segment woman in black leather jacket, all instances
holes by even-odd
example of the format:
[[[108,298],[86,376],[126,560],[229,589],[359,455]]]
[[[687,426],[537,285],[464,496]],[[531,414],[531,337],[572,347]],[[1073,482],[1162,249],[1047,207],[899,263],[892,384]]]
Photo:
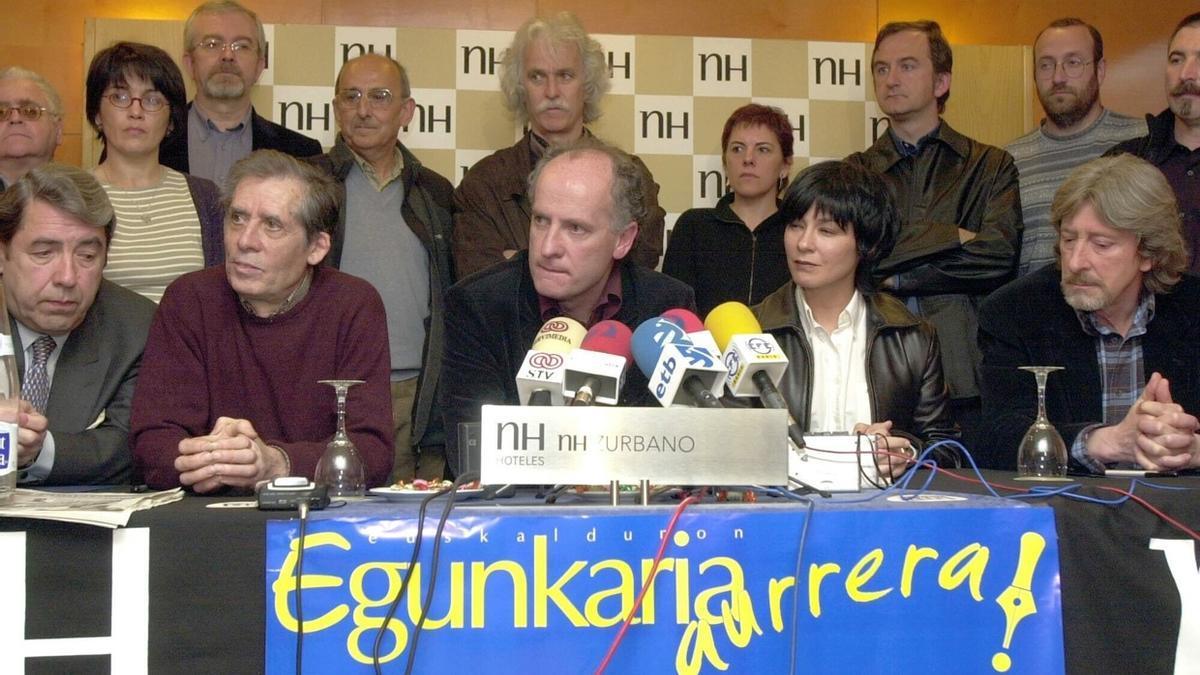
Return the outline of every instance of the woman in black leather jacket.
[[[924,445],[960,436],[950,416],[937,336],[931,325],[913,315],[898,299],[876,290],[873,274],[876,264],[889,253],[898,233],[899,219],[886,184],[873,170],[839,161],[818,163],[802,171],[787,189],[779,209],[788,224],[783,240],[792,279],[752,309],[766,332],[773,334],[790,360],[789,366],[779,386],[798,425],[808,431],[862,432],[876,437],[876,447],[894,454],[876,456],[882,474],[899,475],[908,464],[900,455],[916,455]],[[958,465],[958,452],[948,448],[935,454],[939,464]]]

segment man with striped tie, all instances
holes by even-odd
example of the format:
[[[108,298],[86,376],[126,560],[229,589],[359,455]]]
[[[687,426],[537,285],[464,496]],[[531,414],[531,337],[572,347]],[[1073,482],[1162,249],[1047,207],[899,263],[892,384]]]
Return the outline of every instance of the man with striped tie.
[[[125,483],[130,480],[132,459],[128,444],[130,406],[144,345],[155,307],[152,302],[101,277],[116,220],[110,202],[96,179],[81,169],[48,163],[29,172],[0,195],[0,267],[16,359],[22,374],[22,397],[18,457],[20,482],[64,485]]]

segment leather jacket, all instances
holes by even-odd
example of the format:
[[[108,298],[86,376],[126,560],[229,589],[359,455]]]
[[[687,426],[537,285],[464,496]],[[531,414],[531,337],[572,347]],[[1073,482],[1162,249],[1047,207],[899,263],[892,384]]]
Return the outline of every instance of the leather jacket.
[[[863,295],[867,316],[867,383],[872,412],[871,422],[893,421],[893,431],[913,436],[924,445],[948,438],[958,440],[959,431],[949,414],[947,388],[943,377],[938,339],[932,325],[915,317],[896,299],[884,293]],[[778,386],[789,406],[791,414],[801,428],[809,428],[813,376],[811,348],[803,329],[795,297],[796,285],[790,281],[752,309],[764,331],[774,336],[789,359],[789,366]],[[958,466],[958,452],[949,447],[934,456],[940,465]]]

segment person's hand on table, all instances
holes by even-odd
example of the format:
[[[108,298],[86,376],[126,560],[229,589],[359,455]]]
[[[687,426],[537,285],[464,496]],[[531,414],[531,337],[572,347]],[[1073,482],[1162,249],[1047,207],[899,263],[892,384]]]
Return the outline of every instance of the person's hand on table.
[[[218,419],[211,434],[183,439],[179,444],[179,454],[174,463],[176,470],[180,472],[180,483],[198,493],[211,492],[225,486],[252,491],[258,483],[288,474],[289,462],[280,448],[265,445],[249,420],[223,417]]]
[[[887,421],[871,424],[861,423],[856,424],[852,431],[856,434],[863,434],[870,437],[874,441],[876,465],[879,475],[890,478],[894,478],[904,473],[915,459],[916,453],[910,440],[904,437],[890,435],[893,422]]]
[[[42,449],[48,426],[48,420],[43,414],[38,412],[28,401],[21,399],[19,407],[18,422],[19,429],[18,439],[17,467],[27,467],[35,462]]]

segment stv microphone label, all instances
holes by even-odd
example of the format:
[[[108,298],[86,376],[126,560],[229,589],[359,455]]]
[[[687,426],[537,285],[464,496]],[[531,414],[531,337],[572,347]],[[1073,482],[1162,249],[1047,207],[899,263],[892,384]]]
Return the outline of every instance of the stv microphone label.
[[[547,352],[538,352],[530,356],[530,365],[536,368],[548,370],[553,370],[561,367],[564,363],[564,359],[560,354]]]

